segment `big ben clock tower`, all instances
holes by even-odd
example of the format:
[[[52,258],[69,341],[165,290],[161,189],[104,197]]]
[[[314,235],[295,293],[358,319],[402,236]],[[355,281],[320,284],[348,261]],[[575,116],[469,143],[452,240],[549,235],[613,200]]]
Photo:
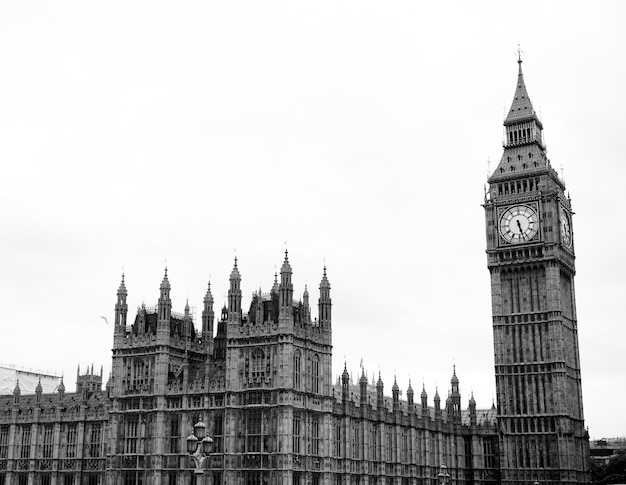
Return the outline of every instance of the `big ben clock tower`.
[[[590,482],[588,437],[584,427],[574,283],[575,261],[571,200],[566,196],[564,183],[550,165],[542,135],[543,126],[534,110],[525,85],[520,57],[518,77],[513,102],[504,123],[505,131],[504,151],[500,163],[490,178],[485,203],[488,266],[491,278],[495,370],[497,394],[501,477],[502,483],[560,483],[577,484]]]

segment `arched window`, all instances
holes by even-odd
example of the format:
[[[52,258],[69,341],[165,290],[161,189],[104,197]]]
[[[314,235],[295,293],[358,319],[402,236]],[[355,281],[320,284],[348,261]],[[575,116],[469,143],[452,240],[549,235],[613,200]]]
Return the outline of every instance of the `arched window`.
[[[264,377],[265,373],[265,360],[263,350],[259,348],[255,348],[252,353],[252,363],[251,367],[252,373],[252,377]]]
[[[320,367],[319,357],[316,355],[314,355],[311,362],[311,391],[315,393],[319,393],[319,380],[320,372],[319,365]]]
[[[296,350],[294,354],[294,363],[293,361],[294,366],[293,370],[294,374],[293,376],[294,382],[294,389],[301,389],[301,373],[302,359],[300,351]]]

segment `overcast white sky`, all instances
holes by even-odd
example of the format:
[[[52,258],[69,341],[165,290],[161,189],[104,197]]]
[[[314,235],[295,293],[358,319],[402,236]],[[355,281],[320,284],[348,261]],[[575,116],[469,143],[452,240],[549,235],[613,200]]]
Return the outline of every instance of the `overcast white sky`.
[[[379,2],[346,0],[295,2],[3,2],[0,6],[0,239],[1,362],[63,373],[71,390],[78,364],[109,367],[113,331],[100,316],[112,321],[116,293],[124,267],[132,319],[138,304],[155,305],[166,259],[175,311],[183,311],[186,297],[199,314],[209,278],[220,310],[236,249],[247,308],[253,290],[270,288],[287,241],[297,295],[307,282],[314,303],[325,260],[332,287],[334,338],[333,374],[341,373],[344,360],[356,377],[361,357],[369,375],[380,370],[389,394],[395,372],[405,396],[409,375],[418,391],[424,381],[431,400],[437,385],[444,397],[455,362],[465,405],[472,389],[479,407],[489,407],[495,394],[489,279],[485,254],[483,191],[490,159],[493,170],[502,154],[502,119],[512,100],[517,74],[516,49],[521,42],[526,83],[535,108],[541,112],[552,166],[563,170],[573,201],[577,271],[576,284],[585,413],[591,437],[626,435],[625,330],[624,183],[626,4],[618,2],[481,2]]]

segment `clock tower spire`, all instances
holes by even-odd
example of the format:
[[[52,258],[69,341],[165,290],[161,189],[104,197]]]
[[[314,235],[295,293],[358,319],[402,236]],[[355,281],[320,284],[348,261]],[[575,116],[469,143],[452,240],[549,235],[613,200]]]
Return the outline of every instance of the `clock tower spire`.
[[[574,284],[575,266],[571,201],[565,195],[565,185],[551,166],[543,139],[543,126],[534,110],[524,80],[521,57],[519,58],[517,82],[513,101],[504,122],[505,132],[502,158],[490,178],[485,200],[488,268],[490,272],[492,293],[492,317],[497,398],[497,416],[500,432],[502,484],[529,482],[578,484],[590,482],[588,437],[584,425]]]

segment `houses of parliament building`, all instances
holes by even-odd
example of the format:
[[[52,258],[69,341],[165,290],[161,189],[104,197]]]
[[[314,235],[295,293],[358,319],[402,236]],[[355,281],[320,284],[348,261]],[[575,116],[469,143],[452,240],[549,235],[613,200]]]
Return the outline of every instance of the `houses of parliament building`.
[[[103,387],[103,372],[78,372],[75,393],[66,393],[62,380],[54,393],[44,393],[39,385],[34,394],[22,394],[18,381],[12,394],[0,396],[0,485],[181,485],[191,483],[194,467],[185,443],[195,423],[202,421],[214,442],[197,479],[204,485],[431,485],[442,482],[454,484],[590,484],[588,436],[584,427],[574,285],[575,266],[571,201],[560,178],[550,165],[543,140],[543,126],[531,104],[520,65],[513,102],[504,122],[506,136],[500,163],[491,176],[484,201],[487,263],[492,287],[492,316],[497,403],[480,410],[473,398],[462,404],[457,375],[454,369],[445,401],[409,386],[404,400],[395,381],[389,398],[381,379],[373,386],[363,373],[355,384],[344,369],[340,382],[332,382],[332,313],[331,288],[325,267],[319,285],[315,318],[307,289],[295,298],[288,252],[269,292],[255,291],[246,312],[242,305],[242,278],[235,258],[226,304],[216,316],[209,283],[198,330],[186,304],[182,314],[173,311],[166,268],[156,306],[141,306],[132,320],[128,318],[127,290],[123,275],[118,291],[115,312],[111,375]]]

